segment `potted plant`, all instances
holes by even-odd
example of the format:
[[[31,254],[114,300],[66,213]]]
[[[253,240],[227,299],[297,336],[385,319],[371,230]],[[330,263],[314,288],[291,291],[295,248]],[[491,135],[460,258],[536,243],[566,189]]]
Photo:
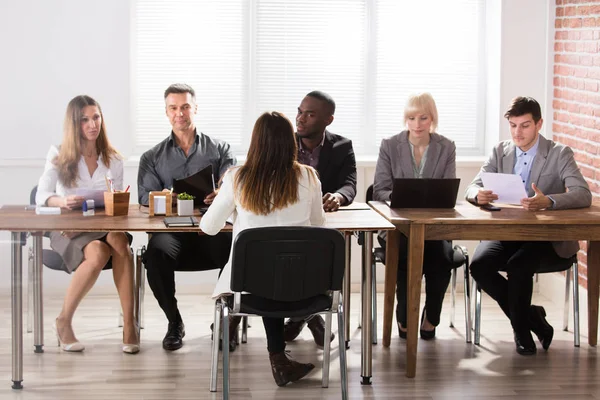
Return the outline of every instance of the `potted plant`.
[[[179,216],[192,216],[194,209],[194,200],[195,196],[183,192],[177,195],[177,211]]]

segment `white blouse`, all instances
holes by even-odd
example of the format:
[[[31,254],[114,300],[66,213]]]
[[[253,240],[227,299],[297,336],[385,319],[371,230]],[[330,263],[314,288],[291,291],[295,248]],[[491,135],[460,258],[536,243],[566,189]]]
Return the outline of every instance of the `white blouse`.
[[[298,186],[298,202],[281,209],[275,210],[267,215],[257,215],[243,208],[239,202],[239,190],[234,187],[234,177],[239,169],[234,167],[224,175],[221,187],[211,206],[201,219],[200,229],[208,235],[216,235],[225,225],[227,219],[231,216],[233,221],[233,243],[241,231],[250,228],[272,226],[322,226],[326,220],[322,205],[321,184],[313,170],[312,184],[309,178],[310,173],[307,167],[303,167]],[[213,298],[233,293],[230,288],[231,272],[231,253],[229,260],[223,270],[213,293]]]
[[[47,155],[45,168],[43,173],[39,180],[36,198],[36,205],[45,206],[49,198],[56,195],[63,197],[69,195],[75,195],[77,188],[81,188],[99,190],[107,190],[105,177],[111,178],[114,184],[115,190],[123,190],[123,160],[116,157],[112,157],[110,163],[110,168],[104,164],[100,155],[97,160],[98,166],[91,177],[83,156],[81,158],[78,164],[78,176],[75,185],[70,188],[65,187],[63,183],[59,180],[59,171],[53,161],[58,156],[59,152],[58,147],[51,146]]]

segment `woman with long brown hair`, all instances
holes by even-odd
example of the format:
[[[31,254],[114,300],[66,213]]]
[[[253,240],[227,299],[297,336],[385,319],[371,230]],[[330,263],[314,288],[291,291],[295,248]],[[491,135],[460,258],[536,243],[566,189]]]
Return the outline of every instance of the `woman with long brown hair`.
[[[230,169],[224,176],[219,192],[211,206],[201,220],[200,227],[205,234],[214,235],[221,231],[228,217],[233,216],[233,240],[244,229],[267,226],[297,226],[322,225],[325,220],[321,195],[321,185],[314,168],[297,163],[297,145],[292,124],[283,114],[276,112],[268,112],[261,115],[255,123],[246,162],[243,166]],[[315,367],[311,363],[303,364],[289,359],[285,352],[284,327],[284,318],[263,318],[267,338],[269,355],[274,379],[279,387],[302,378]],[[220,277],[213,294],[214,298],[230,294],[231,258]],[[237,330],[239,318],[230,321],[230,335]]]
[[[107,137],[105,124],[100,106],[95,100],[88,96],[80,95],[70,101],[67,108],[64,124],[64,135],[62,144],[58,147],[52,145],[48,153],[44,172],[39,180],[36,198],[37,205],[59,207],[70,210],[81,207],[84,198],[76,194],[78,188],[106,190],[106,177],[112,179],[115,190],[123,190],[123,164],[122,157],[111,145]],[[139,339],[133,313],[133,259],[129,248],[131,235],[120,232],[94,232],[84,233],[62,232],[52,232],[50,239],[52,248],[62,257],[64,270],[74,273],[66,293],[62,310],[55,322],[54,327],[58,343],[63,351],[72,352],[82,352],[85,347],[77,339],[73,330],[72,322],[75,311],[82,299],[93,286],[102,270],[109,262],[112,266],[114,280],[120,298],[124,321],[122,350],[126,353],[139,353]]]

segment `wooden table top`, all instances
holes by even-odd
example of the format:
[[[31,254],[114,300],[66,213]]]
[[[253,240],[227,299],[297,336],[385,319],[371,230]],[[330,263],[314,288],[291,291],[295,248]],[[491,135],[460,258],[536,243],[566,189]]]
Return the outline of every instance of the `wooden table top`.
[[[163,223],[164,216],[149,216],[147,207],[132,204],[129,208],[129,214],[125,216],[106,216],[103,209],[96,209],[94,216],[83,216],[81,210],[69,211],[64,209],[61,215],[36,215],[34,210],[26,210],[24,205],[5,205],[0,208],[0,230],[18,232],[59,231],[90,232],[94,231],[161,232],[199,232],[199,227],[187,227],[167,228]],[[367,231],[388,230],[395,229],[393,225],[362,202],[348,207],[340,208],[339,212],[327,213],[325,226],[343,231]],[[197,210],[195,210],[196,216],[201,218]],[[231,230],[230,225],[224,230]]]
[[[454,209],[392,209],[384,202],[373,201],[369,203],[374,209],[387,220],[398,226],[411,224],[440,225],[537,225],[600,225],[600,206],[596,205],[581,209],[557,210],[549,210],[533,212],[525,210],[519,206],[500,205],[501,211],[486,211],[467,202],[459,202]]]

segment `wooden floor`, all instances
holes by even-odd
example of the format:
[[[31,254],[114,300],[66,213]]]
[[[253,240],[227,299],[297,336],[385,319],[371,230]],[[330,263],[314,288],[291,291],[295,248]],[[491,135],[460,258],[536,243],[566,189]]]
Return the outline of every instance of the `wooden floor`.
[[[11,390],[10,297],[6,292],[0,299],[0,392],[0,399],[221,399],[222,393],[209,393],[211,300],[206,296],[179,295],[179,302],[186,325],[185,347],[175,352],[166,352],[161,347],[161,341],[166,329],[166,323],[151,294],[146,297],[146,326],[142,333],[142,351],[137,355],[127,355],[120,352],[121,332],[116,326],[118,305],[116,296],[89,295],[81,305],[75,320],[75,328],[79,338],[87,347],[83,354],[71,354],[60,352],[52,335],[52,322],[60,307],[61,299],[57,296],[45,296],[45,354],[33,354],[33,334],[26,334],[24,341],[24,390],[18,391]],[[545,306],[549,313],[549,321],[557,330],[549,353],[539,352],[536,356],[524,357],[516,354],[509,324],[499,308],[486,297],[484,303],[481,347],[464,343],[464,322],[462,308],[457,309],[457,328],[449,328],[446,302],[436,341],[420,341],[416,379],[405,378],[405,342],[393,332],[392,346],[387,350],[380,344],[373,346],[373,385],[364,387],[360,383],[360,332],[357,328],[359,297],[353,294],[351,325],[352,338],[348,356],[349,388],[350,398],[358,399],[600,399],[600,371],[597,365],[598,350],[587,345],[586,317],[582,318],[582,348],[573,348],[573,333],[561,331],[562,308],[548,299],[537,297],[534,302]],[[317,367],[309,377],[295,384],[279,389],[275,384],[270,371],[262,322],[254,317],[249,333],[249,342],[232,354],[232,398],[249,399],[340,399],[337,344],[333,347],[330,387],[326,389],[320,387],[322,351],[316,349],[308,329],[288,349],[297,360],[313,362]],[[378,337],[382,337],[380,323]]]

